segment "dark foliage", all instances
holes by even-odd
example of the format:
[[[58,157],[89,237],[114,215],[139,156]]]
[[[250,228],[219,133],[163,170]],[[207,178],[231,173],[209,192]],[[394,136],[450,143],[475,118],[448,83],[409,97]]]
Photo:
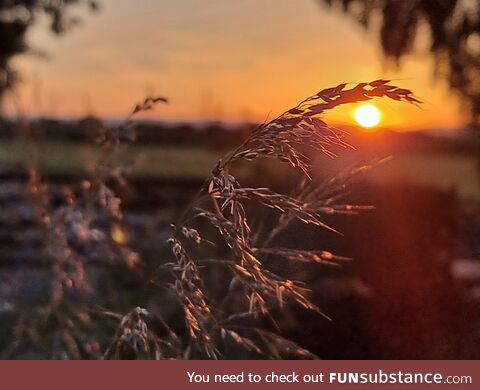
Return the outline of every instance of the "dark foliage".
[[[429,50],[436,60],[435,74],[442,74],[448,78],[451,89],[460,93],[467,103],[472,115],[472,121],[477,127],[480,123],[480,0],[463,1],[458,0],[321,0],[329,5],[341,4],[343,10],[366,28],[371,28],[373,19],[378,14],[382,14],[381,28],[379,37],[384,54],[397,62],[404,56],[410,54],[414,48],[414,42],[419,32],[419,27],[424,25],[428,27],[431,36]]]
[[[39,14],[44,13],[49,17],[51,31],[56,34],[61,34],[67,31],[73,26],[79,23],[79,20],[70,14],[70,10],[74,4],[81,4],[86,5],[95,11],[98,7],[97,2],[89,0],[0,0],[0,100],[6,91],[12,88],[19,78],[18,73],[12,66],[11,61],[13,57],[34,51],[26,41],[26,34],[38,18]]]

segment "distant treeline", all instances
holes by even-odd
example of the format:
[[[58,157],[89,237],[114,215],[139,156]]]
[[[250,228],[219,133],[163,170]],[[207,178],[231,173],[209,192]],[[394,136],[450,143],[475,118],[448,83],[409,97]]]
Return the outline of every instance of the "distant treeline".
[[[225,149],[239,144],[253,128],[256,124],[227,124],[219,122],[205,123],[175,123],[144,121],[139,121],[136,126],[136,136],[135,143],[140,144],[183,146],[195,146],[216,149]],[[457,153],[476,154],[480,149],[480,135],[475,132],[452,133],[447,136],[434,136],[426,132],[402,132],[384,131],[372,134],[367,134],[350,128],[351,135],[347,138],[362,152],[405,153],[419,152],[432,153]],[[71,120],[43,119],[31,121],[26,125],[18,121],[0,120],[0,139],[11,139],[27,135],[39,140],[73,142],[92,142],[99,134],[102,126],[115,126],[119,124],[104,122],[94,118],[86,118],[78,121]]]
[[[201,123],[196,124],[186,123],[170,123],[139,121],[136,125],[136,134],[135,143],[144,144],[181,145],[193,145],[221,149],[237,145],[251,130],[256,125],[250,124],[243,124]],[[71,142],[92,142],[100,133],[101,126],[114,127],[119,123],[102,122],[94,118],[87,118],[77,121],[73,121],[50,119],[42,119],[30,121],[27,126],[17,121],[0,120],[0,139],[12,139],[27,134],[37,139]]]

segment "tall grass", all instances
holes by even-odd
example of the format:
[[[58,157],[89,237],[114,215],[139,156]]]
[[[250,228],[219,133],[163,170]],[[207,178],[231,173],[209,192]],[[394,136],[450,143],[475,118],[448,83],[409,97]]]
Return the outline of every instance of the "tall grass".
[[[234,176],[231,167],[236,160],[250,161],[263,157],[285,162],[298,169],[309,180],[310,161],[307,155],[308,151],[318,151],[335,158],[334,147],[351,147],[345,140],[346,134],[327,125],[320,117],[326,111],[343,104],[369,100],[374,97],[384,97],[414,103],[420,103],[410,91],[393,86],[386,79],[377,81],[359,84],[350,89],[344,84],[318,92],[276,118],[255,128],[242,144],[218,162],[196,199],[173,228],[172,235],[169,240],[175,260],[168,265],[174,280],[170,285],[182,306],[187,330],[183,358],[197,357],[216,358],[224,357],[228,344],[232,342],[254,355],[278,359],[284,356],[313,357],[306,350],[276,334],[253,325],[256,319],[263,317],[275,323],[271,310],[290,304],[295,304],[322,314],[321,310],[308,298],[308,288],[300,282],[272,272],[265,266],[264,257],[272,255],[294,261],[310,262],[320,264],[336,264],[346,259],[325,251],[308,251],[301,248],[286,248],[266,247],[282,229],[286,229],[291,221],[296,219],[315,227],[336,231],[322,220],[326,214],[354,214],[369,207],[341,203],[341,190],[356,172],[332,179],[327,186],[306,186],[294,197],[278,193],[263,187],[243,187]],[[203,263],[193,255],[199,245],[209,245],[221,239],[230,251],[226,258],[210,260],[204,267],[221,264],[230,270],[228,279],[222,281],[228,288],[221,302],[209,298],[198,266]],[[248,202],[258,204],[279,212],[278,227],[262,242],[255,238],[255,231],[251,228]],[[204,219],[218,231],[219,235],[207,240],[192,225],[199,219]]]
[[[170,249],[170,259],[160,258],[154,275],[146,273],[141,254],[127,245],[114,231],[128,231],[120,199],[113,188],[127,186],[127,175],[131,164],[122,160],[122,149],[125,143],[134,140],[133,116],[166,100],[162,98],[149,98],[135,107],[122,126],[114,129],[99,128],[99,146],[102,151],[98,160],[91,164],[91,174],[75,188],[65,189],[61,207],[54,207],[48,189],[35,168],[30,169],[29,193],[36,212],[37,223],[43,234],[44,257],[51,271],[51,295],[26,318],[17,312],[12,342],[3,354],[7,357],[19,356],[20,345],[29,339],[45,358],[142,358],[213,359],[237,357],[264,358],[316,358],[307,349],[282,336],[277,319],[291,314],[287,307],[296,306],[318,313],[319,319],[327,317],[311,298],[308,285],[273,266],[277,260],[335,266],[349,259],[324,250],[310,250],[300,247],[287,248],[277,245],[277,235],[288,230],[294,220],[316,228],[338,232],[324,220],[326,216],[334,214],[353,215],[372,207],[345,203],[343,197],[346,188],[353,179],[371,166],[364,166],[339,174],[327,181],[319,183],[310,179],[310,154],[320,152],[334,159],[340,149],[353,147],[347,142],[348,134],[330,126],[321,119],[324,113],[338,106],[383,97],[415,104],[419,102],[410,91],[390,84],[386,79],[349,87],[345,84],[323,90],[309,97],[271,121],[258,125],[237,148],[218,161],[196,197],[171,227],[171,234],[166,243]],[[114,292],[99,290],[99,283],[87,269],[92,262],[100,264],[109,276],[139,272],[145,284],[162,290],[167,298],[163,304],[181,309],[183,326],[164,316],[165,308],[143,309],[143,302],[126,314],[115,312],[126,304],[119,302]],[[235,176],[237,163],[253,164],[260,159],[268,159],[293,166],[302,178],[294,195],[278,193],[264,186],[243,186]],[[262,232],[260,225],[252,222],[260,207],[269,210],[278,221],[270,232]],[[104,329],[101,324],[105,316],[118,320],[118,327],[107,344],[105,337],[112,329]],[[215,248],[216,257],[204,256]]]

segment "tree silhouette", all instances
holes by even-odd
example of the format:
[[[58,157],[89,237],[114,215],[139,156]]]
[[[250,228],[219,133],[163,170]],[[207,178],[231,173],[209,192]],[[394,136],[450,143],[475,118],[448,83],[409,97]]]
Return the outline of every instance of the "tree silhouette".
[[[43,13],[47,15],[49,19],[51,31],[56,34],[61,34],[67,31],[74,25],[79,23],[79,19],[70,14],[69,10],[74,5],[85,5],[94,11],[99,7],[95,1],[88,0],[0,0],[0,102],[6,91],[12,88],[19,79],[18,73],[12,66],[11,62],[14,57],[32,51],[26,41],[26,33],[38,18],[39,14]]]
[[[380,40],[383,51],[387,58],[392,59],[398,64],[400,59],[413,51],[415,38],[418,34],[420,25],[428,26],[430,34],[430,42],[429,51],[434,55],[436,65],[434,70],[435,74],[444,76],[448,79],[451,89],[459,93],[464,99],[471,114],[471,121],[473,125],[480,126],[480,0],[317,0],[328,5],[340,4],[344,12],[350,15],[359,23],[366,28],[370,28],[376,15],[381,15]]]

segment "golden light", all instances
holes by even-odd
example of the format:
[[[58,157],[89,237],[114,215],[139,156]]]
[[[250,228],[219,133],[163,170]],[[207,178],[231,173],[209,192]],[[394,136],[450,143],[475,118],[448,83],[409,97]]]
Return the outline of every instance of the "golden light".
[[[114,224],[111,228],[111,236],[114,241],[119,244],[122,245],[127,243],[128,239],[126,231],[120,226],[118,224]]]
[[[378,108],[371,104],[364,104],[355,110],[355,114],[354,115],[355,119],[359,125],[365,128],[371,128],[377,126],[380,122],[381,118],[381,114]]]

